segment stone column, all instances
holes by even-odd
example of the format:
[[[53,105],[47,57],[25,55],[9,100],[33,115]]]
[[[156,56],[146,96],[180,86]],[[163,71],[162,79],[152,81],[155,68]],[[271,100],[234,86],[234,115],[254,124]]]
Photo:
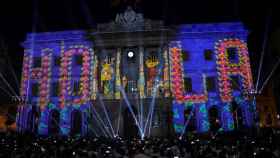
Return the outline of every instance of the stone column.
[[[121,97],[121,96],[119,88],[121,85],[120,69],[121,52],[121,48],[118,48],[117,51],[116,64],[116,68],[115,72],[116,76],[115,81],[115,88],[116,86],[115,93],[115,99],[120,99]]]
[[[139,94],[141,99],[145,98],[145,83],[144,68],[144,48],[145,47],[141,46],[139,48],[139,75],[138,86]]]
[[[163,51],[164,66],[163,73],[163,82],[164,80],[163,84],[164,92],[164,97],[169,97],[170,95],[170,75],[169,71],[170,71],[169,69],[168,48],[167,46],[164,46]]]
[[[92,80],[92,86],[91,90],[92,88],[92,93],[91,98],[92,100],[96,100],[97,92],[98,89],[97,84],[98,83],[97,80],[97,75],[98,71],[97,73],[98,60],[96,55],[94,54],[96,53],[92,53],[95,55],[93,55],[92,72],[91,76]]]

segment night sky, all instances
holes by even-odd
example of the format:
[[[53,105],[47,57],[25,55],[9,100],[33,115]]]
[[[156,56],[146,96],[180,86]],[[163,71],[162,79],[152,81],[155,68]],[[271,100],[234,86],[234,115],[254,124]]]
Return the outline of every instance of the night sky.
[[[97,23],[108,22],[114,19],[116,13],[124,10],[126,4],[133,4],[137,1],[136,9],[144,13],[145,18],[156,19],[161,19],[165,21],[167,25],[178,24],[214,22],[239,21],[243,22],[251,32],[248,39],[249,50],[253,53],[251,60],[258,61],[263,38],[265,22],[268,21],[272,24],[269,25],[269,33],[272,33],[279,28],[279,16],[277,16],[276,10],[270,0],[266,0],[266,3],[259,3],[254,1],[236,0],[196,0],[192,1],[186,0],[120,0],[120,3],[111,3],[112,0],[27,0],[10,0],[4,3],[3,0],[0,3],[0,41],[2,40],[8,48],[8,56],[19,80],[20,80],[23,51],[20,43],[24,41],[27,33],[32,32],[32,28],[38,32],[55,31],[77,29],[88,29],[94,27]],[[11,76],[10,68],[5,64],[0,66],[4,70],[4,74],[14,88],[17,88]],[[0,104],[10,100],[0,89]],[[253,69],[259,62],[253,62]],[[3,88],[3,84],[0,80],[0,84]]]

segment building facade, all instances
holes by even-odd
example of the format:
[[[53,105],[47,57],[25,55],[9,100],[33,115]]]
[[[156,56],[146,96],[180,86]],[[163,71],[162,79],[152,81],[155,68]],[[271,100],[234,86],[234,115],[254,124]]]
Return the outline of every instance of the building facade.
[[[44,135],[56,133],[61,135],[78,134],[84,135],[92,133],[98,136],[102,135],[112,137],[118,135],[128,135],[134,131],[140,136],[165,135],[172,133],[181,133],[188,131],[206,132],[214,129],[230,131],[241,126],[252,127],[255,108],[254,102],[249,95],[253,87],[251,72],[246,42],[247,32],[240,23],[193,24],[167,27],[160,21],[144,19],[142,14],[137,13],[128,8],[125,12],[117,15],[115,20],[109,23],[97,25],[95,29],[84,31],[68,31],[41,33],[30,33],[23,44],[24,52],[21,86],[21,95],[27,103],[19,107],[17,121],[18,131],[32,131]],[[242,120],[237,119],[236,115],[242,116]]]
[[[273,127],[274,128],[278,127],[279,128],[278,120],[279,120],[277,112],[277,108],[274,94],[273,93],[273,82],[269,82],[265,88],[264,87],[263,93],[262,93],[256,98],[257,104],[257,111],[259,118],[260,127],[263,128]]]

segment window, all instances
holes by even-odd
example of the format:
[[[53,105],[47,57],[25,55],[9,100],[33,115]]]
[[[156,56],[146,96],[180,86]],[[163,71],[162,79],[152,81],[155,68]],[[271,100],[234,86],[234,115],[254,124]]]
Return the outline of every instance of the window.
[[[232,61],[233,62],[238,60],[237,55],[237,48],[231,47],[229,48],[227,48],[227,52],[229,61]]]
[[[112,63],[112,54],[108,54],[107,58],[107,62],[110,63]]]
[[[206,49],[204,52],[204,59],[208,61],[211,60],[213,60],[213,51],[209,49]]]
[[[216,90],[216,81],[215,77],[206,77],[206,87],[208,92],[212,92]]]
[[[56,97],[59,96],[60,90],[59,86],[59,82],[53,82],[52,85],[52,96]]]
[[[182,50],[182,57],[183,61],[188,61],[189,59],[189,52],[187,51]]]
[[[31,92],[32,90],[31,94],[32,92],[32,96],[37,97],[39,96],[39,84],[37,83],[33,83],[31,87]]]
[[[60,66],[61,60],[62,59],[58,56],[55,56],[54,61],[54,65],[56,66]]]
[[[192,79],[190,78],[184,78],[184,84],[185,92],[192,92]]]
[[[233,90],[240,90],[240,88],[239,83],[240,85],[239,81],[239,77],[237,76],[231,76],[231,85]]]
[[[79,94],[80,86],[80,82],[78,81],[74,81],[73,90],[73,96],[78,96]]]
[[[34,68],[38,68],[41,67],[41,57],[34,57],[33,60],[33,66]]]
[[[83,61],[83,59],[82,55],[76,55],[75,57],[75,61],[76,65],[82,65]]]

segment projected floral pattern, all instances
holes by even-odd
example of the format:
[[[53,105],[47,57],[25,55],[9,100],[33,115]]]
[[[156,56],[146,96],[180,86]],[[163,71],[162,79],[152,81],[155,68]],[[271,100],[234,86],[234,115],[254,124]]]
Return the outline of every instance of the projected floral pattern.
[[[72,103],[78,104],[80,105],[85,103],[89,100],[89,96],[90,74],[90,54],[92,54],[92,50],[87,48],[82,45],[77,48],[73,48],[63,53],[62,57],[60,73],[60,77],[61,93],[59,99],[60,97],[60,105],[62,109],[65,105],[67,98],[67,96],[71,96],[71,83],[72,61],[72,56],[77,54],[81,54],[82,55],[82,59],[83,61],[81,71],[82,71],[80,79],[81,83],[80,90],[78,91],[82,94],[79,98],[75,98]]]
[[[40,105],[41,110],[43,110],[44,106],[46,106],[49,101],[50,88],[51,76],[51,68],[52,50],[50,49],[44,49],[42,53],[42,68],[41,72],[42,74],[41,79],[39,99]]]
[[[223,102],[230,102],[232,99],[232,92],[229,75],[240,75],[242,78],[242,84],[241,88],[243,88],[243,91],[248,92],[252,89],[252,80],[251,71],[248,53],[247,47],[245,43],[238,39],[225,39],[216,43],[216,52],[217,62],[216,60],[219,79],[219,84],[220,96]],[[237,48],[238,55],[238,59],[239,59],[238,63],[231,63],[228,58],[227,48]]]
[[[30,71],[31,61],[30,57],[29,52],[28,50],[25,50],[23,60],[22,76],[21,85],[21,96],[26,97],[28,92],[27,93],[28,89],[28,85],[29,75]]]
[[[183,112],[184,108],[178,108],[180,107],[184,107],[183,103],[189,103],[194,106],[198,106],[198,109],[196,118],[198,123],[196,124],[198,125],[197,130],[201,132],[209,131],[209,125],[207,113],[208,113],[205,102],[209,105],[221,105],[221,114],[222,126],[221,130],[229,131],[234,129],[234,122],[230,108],[230,103],[233,97],[243,100],[242,102],[246,102],[246,105],[242,105],[242,109],[251,105],[247,100],[248,99],[245,94],[244,97],[233,96],[232,92],[232,88],[230,80],[230,75],[240,75],[242,79],[240,92],[245,93],[249,92],[252,88],[252,79],[250,66],[248,52],[246,44],[242,41],[238,39],[224,39],[217,42],[215,47],[216,51],[216,56],[217,60],[216,62],[218,73],[219,89],[219,93],[222,103],[214,103],[212,99],[208,101],[208,91],[204,89],[204,95],[185,95],[184,89],[183,84],[184,86],[184,71],[182,63],[181,50],[180,45],[170,48],[170,54],[172,63],[171,68],[172,90],[176,103],[173,103],[173,111],[175,112],[173,117],[174,123],[175,131],[179,133],[183,132],[184,123]],[[230,62],[228,55],[227,48],[236,48],[238,57],[238,62]],[[246,124],[249,125],[252,120],[249,119],[253,117],[247,113],[245,117],[247,121]],[[205,79],[203,84],[206,89],[206,86]]]
[[[137,87],[137,91],[140,99],[150,99],[155,82],[159,75],[159,89],[156,95],[168,100],[171,98],[173,103],[166,102],[167,106],[172,103],[173,116],[173,124],[176,132],[180,132],[184,131],[184,125],[186,121],[184,117],[184,110],[191,107],[195,115],[195,127],[198,132],[207,132],[209,129],[208,110],[212,105],[216,105],[220,111],[221,130],[225,131],[234,129],[230,102],[234,99],[243,110],[244,120],[244,124],[248,125],[252,124],[252,113],[250,103],[251,100],[244,94],[250,91],[252,87],[252,79],[246,42],[241,41],[246,34],[244,31],[240,37],[237,33],[237,39],[233,38],[227,38],[220,41],[221,36],[213,35],[211,31],[218,30],[226,37],[229,31],[237,25],[230,27],[227,24],[216,27],[216,24],[206,25],[201,26],[189,27],[181,34],[179,29],[177,33],[182,35],[182,39],[168,42],[160,46],[160,50],[156,58],[152,59],[146,58],[151,55],[146,49],[150,48],[144,43],[138,46],[139,50],[135,64],[137,67],[137,75],[130,75],[122,72],[130,68],[124,67],[126,58],[122,47],[110,48],[114,50],[111,55],[115,57],[111,63],[104,61],[105,54],[101,53],[93,54],[93,49],[89,48],[89,45],[98,50],[100,49],[92,45],[84,38],[84,31],[75,31],[45,34],[39,34],[42,45],[36,43],[34,50],[32,50],[32,38],[27,39],[23,61],[23,66],[20,95],[23,97],[29,96],[28,104],[39,104],[41,114],[39,130],[39,134],[47,134],[48,120],[49,111],[53,109],[59,110],[60,114],[60,121],[61,134],[68,134],[71,127],[70,113],[72,109],[80,110],[83,114],[83,128],[88,127],[86,118],[90,115],[89,109],[96,105],[92,105],[98,97],[98,93],[104,93],[104,99],[113,99],[122,100],[124,95],[119,92],[118,87],[123,86],[124,89],[129,89],[132,85]],[[210,61],[199,60],[204,58],[203,57],[189,63],[193,64],[188,66],[188,61],[183,61],[182,53],[182,48],[190,49],[190,56],[200,56],[204,49],[211,49],[215,50],[216,60]],[[208,93],[206,87],[206,77],[211,75],[218,78],[218,90]],[[17,116],[17,121],[23,122],[22,130],[24,131],[26,119],[25,112],[30,110],[30,107],[21,107]],[[240,77],[240,86],[242,90],[233,93],[230,76],[235,75]],[[184,77],[189,77],[194,83],[192,89],[197,92],[185,92]],[[31,96],[30,91],[32,82],[39,82],[39,96]],[[59,82],[59,95],[51,96],[51,91],[52,81]],[[229,58],[228,48],[235,48],[237,51],[237,56],[238,60],[233,62]],[[33,57],[41,57],[41,66],[34,69],[32,61]],[[79,86],[77,95],[73,95],[73,82],[79,81]],[[75,65],[73,57],[77,55],[81,56],[82,64]],[[60,56],[60,65],[55,66],[52,62],[55,56]],[[132,84],[129,83],[131,76],[135,77]],[[192,66],[193,72],[189,73],[189,66]],[[47,39],[54,42],[44,42]],[[83,129],[83,133],[88,130]],[[184,33],[189,34],[186,37]],[[239,26],[236,30],[240,30]],[[206,34],[208,38],[204,38]]]
[[[185,95],[184,89],[183,72],[184,72],[182,64],[181,54],[181,49],[177,47],[174,47],[170,49],[172,65],[171,64],[172,71],[171,69],[172,87],[172,91],[175,98],[179,103],[183,103],[183,102],[187,101],[195,103],[201,103],[207,101],[207,95],[203,94],[202,95],[192,94],[194,95],[187,94]]]

